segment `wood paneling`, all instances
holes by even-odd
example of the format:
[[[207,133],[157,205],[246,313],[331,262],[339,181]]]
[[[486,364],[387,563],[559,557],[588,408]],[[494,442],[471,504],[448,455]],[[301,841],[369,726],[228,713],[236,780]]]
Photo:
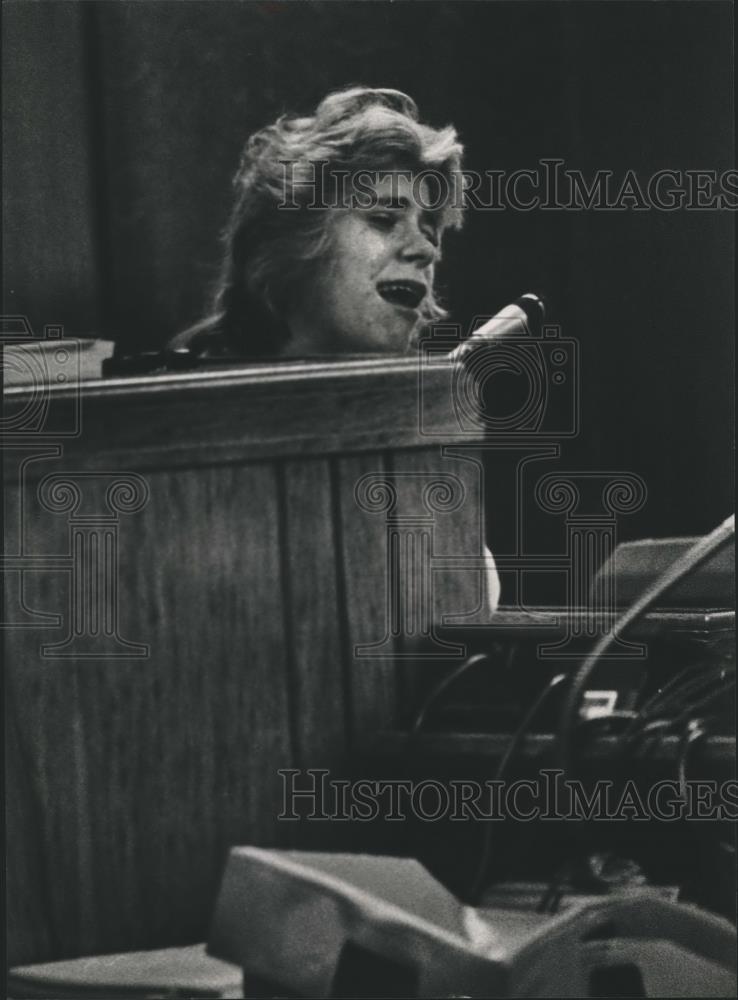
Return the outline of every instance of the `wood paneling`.
[[[451,368],[437,365],[420,375],[416,357],[367,360],[260,365],[194,374],[175,374],[85,382],[82,386],[45,388],[51,420],[82,397],[82,433],[65,442],[65,456],[79,470],[142,469],[252,459],[345,453],[434,446],[450,440],[469,441],[469,429],[461,436],[451,404]],[[28,387],[11,387],[6,394],[7,406],[18,413],[30,398]],[[420,400],[426,420],[420,420]]]
[[[395,644],[389,644],[390,655],[383,659],[370,659],[359,654],[359,647],[382,640],[387,628],[387,570],[386,525],[383,518],[368,515],[357,503],[356,488],[364,476],[374,474],[387,475],[387,463],[383,454],[370,454],[346,457],[336,464],[336,489],[338,502],[341,545],[339,569],[341,575],[346,611],[346,628],[344,655],[349,673],[349,701],[348,705],[351,737],[355,738],[375,729],[382,719],[394,720],[397,712],[396,667],[391,657]]]
[[[345,700],[345,677],[339,620],[342,613],[337,592],[336,543],[332,513],[331,479],[328,459],[285,462],[281,468],[284,496],[283,574],[286,599],[285,626],[292,669],[296,741],[295,756],[299,766],[305,768],[332,767],[345,760],[346,735]]]
[[[31,883],[18,888],[27,918],[16,958],[25,961],[43,945],[35,926],[51,921],[57,955],[144,946],[155,940],[189,939],[201,933],[227,845],[242,840],[277,843],[281,788],[276,771],[291,759],[288,698],[274,470],[264,465],[234,466],[149,474],[149,506],[120,526],[120,632],[127,640],[147,642],[150,656],[137,660],[55,660],[39,656],[39,640],[59,638],[32,630],[9,632],[7,640],[12,726],[34,780],[13,764],[8,776],[10,789],[26,784],[25,803],[43,815],[43,826],[9,823],[10,868],[40,853],[47,901]],[[66,604],[67,574],[46,574],[47,589],[56,590],[57,607]],[[101,497],[90,501],[91,509],[104,509]]]
[[[219,237],[231,208],[233,175],[246,137],[284,112],[308,113],[327,92],[354,83],[404,89],[416,99],[425,121],[455,124],[466,147],[466,166],[475,171],[542,170],[541,159],[553,157],[591,183],[597,170],[612,170],[614,193],[631,170],[644,187],[658,170],[688,171],[728,171],[734,166],[731,4],[412,3],[352,4],[221,2],[10,0],[3,5],[3,104],[5,312],[28,314],[34,327],[62,321],[72,333],[94,331],[143,350],[158,346],[208,311],[223,252]],[[532,286],[549,290],[553,320],[582,344],[582,426],[578,439],[567,444],[565,461],[586,470],[627,469],[648,478],[649,504],[625,523],[626,538],[703,533],[720,521],[733,504],[732,454],[734,335],[734,218],[730,209],[516,211],[509,205],[502,211],[469,210],[461,239],[448,239],[440,280],[452,317],[466,330],[473,316],[491,313]],[[705,488],[684,490],[687,473]]]
[[[395,653],[403,648],[402,636],[392,637],[380,660],[355,657],[356,646],[381,640],[387,628],[387,516],[357,504],[357,485],[370,472],[399,483],[402,469],[429,482],[466,464],[447,458],[418,431],[418,378],[414,364],[389,360],[318,368],[312,365],[93,384],[82,396],[82,434],[64,444],[60,454],[32,437],[25,449],[38,445],[39,461],[9,464],[8,552],[22,555],[25,611],[59,615],[58,625],[8,629],[8,858],[12,964],[190,942],[206,937],[210,910],[229,844],[329,847],[351,841],[350,824],[279,821],[283,791],[279,768],[329,768],[333,778],[349,774],[351,744],[394,723],[397,710]],[[101,531],[101,516],[117,540],[117,636],[92,635],[94,602],[72,570],[70,533]],[[469,487],[465,504],[435,527],[440,552],[475,551],[480,514],[478,494]],[[148,501],[112,520],[109,487],[122,479],[148,492]],[[454,439],[449,389],[440,382],[430,396],[435,424]],[[68,482],[82,497],[76,510],[50,511],[51,475]],[[72,647],[58,648],[82,608],[91,628]],[[398,489],[403,517],[425,512],[417,497]],[[52,404],[44,433],[51,442],[63,409]],[[19,413],[32,393],[13,389]],[[460,588],[449,582],[446,600],[458,605]],[[87,570],[93,565],[93,543],[85,541]],[[112,427],[121,427],[120,448],[115,447]],[[46,560],[31,570],[29,556]]]

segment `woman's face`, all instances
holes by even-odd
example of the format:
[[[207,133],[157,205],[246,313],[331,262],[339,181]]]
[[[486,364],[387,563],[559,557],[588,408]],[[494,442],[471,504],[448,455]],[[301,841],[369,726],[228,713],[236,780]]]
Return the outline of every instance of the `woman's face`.
[[[373,188],[370,208],[335,209],[331,221],[332,251],[327,259],[321,262],[302,302],[293,310],[288,322],[293,334],[287,348],[292,355],[358,353],[405,353],[422,322],[420,308],[433,287],[435,262],[440,258],[440,214],[422,208],[430,202],[428,191],[415,189],[417,200],[413,197],[413,180],[404,173],[381,178]]]

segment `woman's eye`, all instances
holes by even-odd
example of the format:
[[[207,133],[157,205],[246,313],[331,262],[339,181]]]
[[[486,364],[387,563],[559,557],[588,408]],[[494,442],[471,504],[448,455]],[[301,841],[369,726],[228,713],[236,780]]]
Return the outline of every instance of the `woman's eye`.
[[[391,230],[395,225],[397,221],[397,217],[394,213],[384,212],[370,214],[370,222],[377,228],[387,230]]]

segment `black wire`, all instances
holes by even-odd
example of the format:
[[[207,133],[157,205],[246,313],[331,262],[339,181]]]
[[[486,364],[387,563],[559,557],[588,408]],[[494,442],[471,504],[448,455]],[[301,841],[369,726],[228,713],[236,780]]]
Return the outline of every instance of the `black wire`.
[[[735,687],[735,679],[729,683],[721,687],[716,689],[698,701],[690,704],[683,711],[675,720],[676,724],[683,723],[688,716],[692,715],[708,705],[717,697],[723,694],[727,693]]]
[[[572,878],[572,862],[569,857],[560,867],[555,870],[536,907],[536,912],[551,914],[557,913],[564,895],[566,881]],[[627,710],[618,710],[607,714],[592,716],[581,721],[578,727],[578,731],[601,727],[605,728],[615,722],[632,724],[638,718],[637,713]]]
[[[708,705],[718,697],[731,691],[735,685],[735,680],[721,686],[715,688],[708,694],[697,700],[682,706],[679,714],[657,719],[653,718],[647,721],[646,726],[648,727],[654,724],[659,724],[659,728],[673,728],[682,726],[693,716]]]
[[[640,728],[626,732],[623,738],[623,759],[634,752],[639,746],[649,739],[657,744],[663,736],[668,735],[669,730],[677,729],[689,723],[691,717],[710,704],[714,699],[734,688],[734,681],[724,686],[717,688],[705,697],[684,707],[678,716],[655,718],[644,720]],[[716,718],[714,714],[710,718]]]
[[[644,592],[618,619],[596,645],[583,664],[572,678],[561,713],[558,730],[558,754],[560,766],[564,772],[570,771],[573,734],[577,724],[583,696],[591,676],[601,657],[615,638],[638,619],[667,591],[680,580],[695,569],[731,539],[735,531],[735,517],[731,515],[711,533],[700,539],[685,553],[673,562],[658,579],[648,586]]]
[[[415,738],[421,730],[429,711],[443,693],[474,666],[479,663],[491,659],[490,654],[482,652],[473,655],[466,660],[450,674],[444,677],[430,692],[416,716],[410,731],[411,740]]]
[[[553,876],[543,893],[536,907],[536,913],[544,913],[553,914],[557,912],[564,894],[564,884],[571,875],[571,867],[570,862],[566,862],[555,871]]]
[[[716,685],[720,682],[725,680],[727,675],[730,671],[721,668],[721,670],[708,673],[687,683],[672,691],[662,699],[656,701],[656,709],[647,714],[644,707],[643,714],[647,717],[681,707],[692,703],[688,699],[697,696],[703,696],[708,693],[710,688],[717,689]],[[727,682],[729,687],[731,682]]]
[[[667,711],[678,709],[692,713],[696,707],[704,702],[687,701],[687,696],[693,696],[698,693],[702,694],[701,688],[709,689],[712,685],[712,690],[707,692],[707,703],[719,693],[729,690],[735,683],[735,668],[714,668],[677,687],[678,682],[684,680],[689,673],[701,669],[698,665],[692,665],[674,676],[663,688],[648,699],[635,714],[633,722],[623,735],[626,741],[637,738],[651,728],[656,721],[659,726],[674,724],[674,719],[665,719],[664,715]],[[718,682],[725,680],[728,675],[732,675],[731,679],[722,687]]]
[[[707,731],[703,726],[702,722],[695,719],[690,719],[683,735],[678,756],[677,771],[680,794],[684,803],[688,806],[687,770],[691,754],[696,743],[704,741],[707,735]]]
[[[642,738],[652,732],[655,723],[657,729],[670,728],[679,724],[705,704],[709,704],[719,694],[729,691],[734,686],[734,680],[723,686],[718,685],[719,680],[724,680],[726,671],[703,677],[700,686],[685,685],[678,691],[674,690],[659,703],[659,697],[651,698],[636,715],[631,725],[623,735],[623,756],[636,747]],[[704,695],[698,700],[694,700],[694,694]],[[712,690],[704,691],[712,685]],[[669,716],[669,712],[679,714]]]
[[[639,710],[639,716],[647,716],[648,710],[658,703],[661,699],[667,696],[683,681],[685,681],[690,674],[699,671],[704,675],[704,669],[701,664],[691,664],[680,671],[666,682],[663,687],[646,700]]]
[[[638,746],[646,740],[653,740],[660,737],[661,731],[671,728],[674,720],[661,718],[649,720],[639,729],[633,729],[626,732],[623,737],[622,747],[623,753],[623,758],[627,757],[628,753],[632,753]]]
[[[512,736],[495,772],[495,780],[499,782],[503,778],[513,756],[538,713],[544,705],[553,690],[566,679],[566,674],[560,674],[553,677],[539,694],[523,718],[517,729]],[[480,859],[471,882],[468,896],[472,905],[476,905],[484,889],[490,862],[492,843],[492,820],[488,820],[485,828],[484,837]]]

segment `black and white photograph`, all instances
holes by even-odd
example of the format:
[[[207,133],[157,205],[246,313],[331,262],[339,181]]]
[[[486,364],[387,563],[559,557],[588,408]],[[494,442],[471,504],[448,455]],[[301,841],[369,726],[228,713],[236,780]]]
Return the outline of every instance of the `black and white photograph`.
[[[735,997],[737,940],[734,461],[735,287],[735,6],[732,0],[2,0],[2,408],[6,986],[8,999]]]

